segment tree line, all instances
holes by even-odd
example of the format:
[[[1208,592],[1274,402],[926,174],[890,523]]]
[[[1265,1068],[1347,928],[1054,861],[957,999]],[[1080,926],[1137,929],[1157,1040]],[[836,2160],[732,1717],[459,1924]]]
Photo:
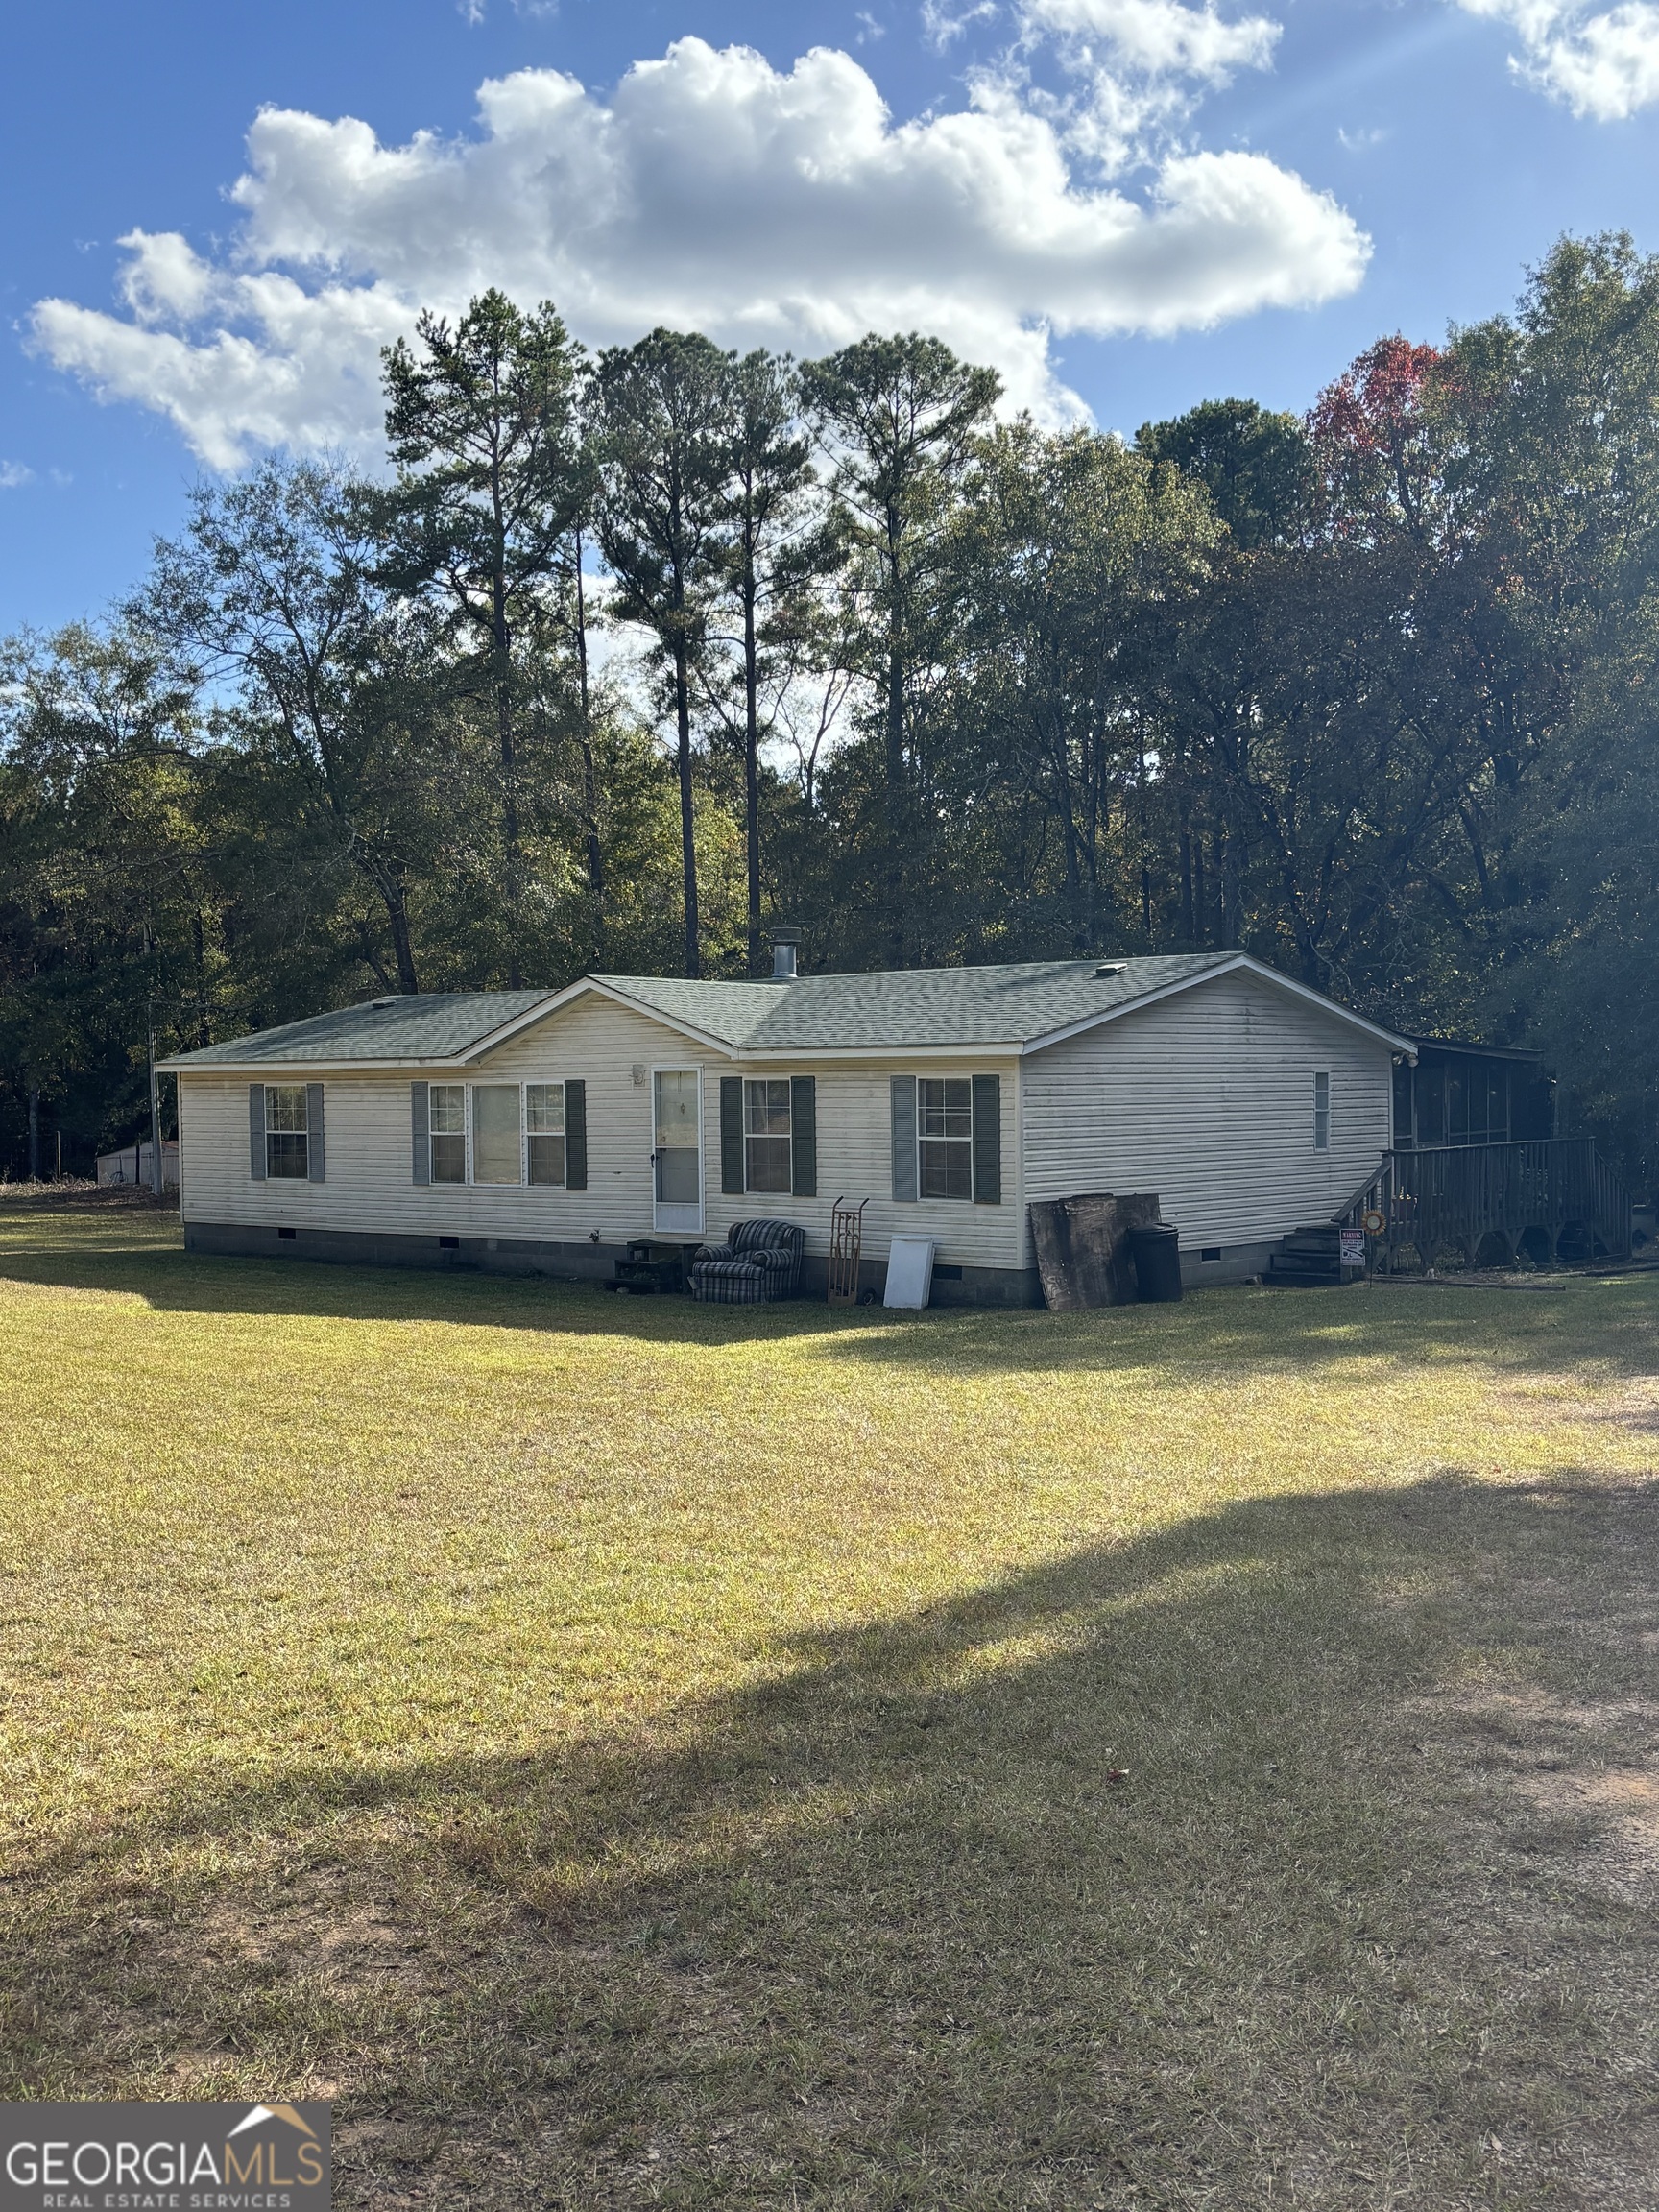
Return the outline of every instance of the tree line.
[[[453,324],[431,314],[383,357],[387,469],[276,459],[194,492],[186,525],[113,615],[5,645],[0,710],[0,1163],[76,1166],[141,1123],[146,1035],[180,1049],[385,991],[556,987],[587,970],[764,975],[771,921],[799,926],[806,967],[866,968],[1240,947],[1392,1024],[1543,1046],[1559,1069],[1571,1116],[1647,1176],[1655,1141],[1654,651],[1659,626],[1659,263],[1612,236],[1558,244],[1509,315],[1453,331],[1442,348],[1381,339],[1298,417],[1228,398],[1119,437],[998,419],[999,380],[926,336],[872,336],[806,364],[665,329],[589,356],[548,304],[528,312],[489,291]]]

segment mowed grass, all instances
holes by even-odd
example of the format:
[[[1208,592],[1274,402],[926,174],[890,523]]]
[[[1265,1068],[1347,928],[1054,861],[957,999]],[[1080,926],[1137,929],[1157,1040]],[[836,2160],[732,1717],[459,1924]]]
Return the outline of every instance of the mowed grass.
[[[709,1310],[526,1282],[185,1258],[166,1215],[0,1210],[0,2094],[332,2098],[342,2206],[1318,2207],[1654,2205],[1659,2009],[1659,1279],[1575,1282],[1554,1290],[1219,1291],[1166,1308],[1077,1315]]]

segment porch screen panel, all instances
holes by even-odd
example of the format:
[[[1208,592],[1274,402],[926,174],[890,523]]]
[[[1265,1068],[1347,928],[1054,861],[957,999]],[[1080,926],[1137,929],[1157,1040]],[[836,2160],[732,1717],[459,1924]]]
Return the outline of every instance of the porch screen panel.
[[[1396,1149],[1411,1149],[1414,1142],[1413,1081],[1415,1071],[1410,1065],[1402,1062],[1393,1069],[1393,1142]]]

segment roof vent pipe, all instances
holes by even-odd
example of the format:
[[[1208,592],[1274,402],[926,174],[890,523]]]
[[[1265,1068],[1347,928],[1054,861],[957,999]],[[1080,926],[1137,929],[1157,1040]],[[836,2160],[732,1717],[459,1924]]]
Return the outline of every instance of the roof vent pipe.
[[[792,982],[798,978],[797,961],[799,939],[799,931],[779,927],[774,929],[773,966],[772,980],[776,982]]]

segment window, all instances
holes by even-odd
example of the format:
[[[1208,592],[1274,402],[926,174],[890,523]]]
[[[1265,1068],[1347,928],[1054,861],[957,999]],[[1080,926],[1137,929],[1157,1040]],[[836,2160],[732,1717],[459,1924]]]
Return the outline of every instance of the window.
[[[429,1092],[429,1118],[431,1150],[430,1176],[432,1183],[461,1184],[467,1180],[466,1146],[466,1091],[464,1085],[431,1085]]]
[[[792,1189],[792,1135],[791,1086],[788,1079],[744,1080],[745,1188],[748,1191],[788,1193]]]
[[[756,1078],[723,1074],[719,1081],[720,1189],[725,1195],[744,1194],[814,1196],[817,1190],[817,1157],[816,1079],[809,1075]]]
[[[899,1203],[933,1199],[966,1200],[975,1204],[1001,1204],[1001,1083],[997,1072],[947,1078],[894,1075],[890,1082],[892,1196]]]
[[[1330,1092],[1331,1080],[1329,1072],[1321,1071],[1314,1074],[1314,1090],[1313,1141],[1316,1149],[1325,1150],[1329,1148],[1330,1127]]]
[[[466,1084],[413,1084],[411,1100],[414,1180],[418,1183],[516,1187],[530,1185],[573,1191],[588,1188],[586,1082],[573,1077],[563,1082]]]
[[[532,1185],[563,1187],[566,1182],[565,1086],[561,1083],[532,1083],[525,1086],[525,1120],[527,1135],[528,1182]]]
[[[307,1090],[305,1085],[269,1085],[265,1086],[266,1171],[269,1179],[307,1179],[309,1172]]]
[[[472,1120],[472,1180],[477,1184],[517,1185],[522,1181],[521,1137],[521,1097],[519,1085],[474,1085],[471,1094]]]
[[[965,1078],[921,1078],[918,1083],[919,1186],[922,1198],[970,1199],[973,1194],[973,1079]]]

